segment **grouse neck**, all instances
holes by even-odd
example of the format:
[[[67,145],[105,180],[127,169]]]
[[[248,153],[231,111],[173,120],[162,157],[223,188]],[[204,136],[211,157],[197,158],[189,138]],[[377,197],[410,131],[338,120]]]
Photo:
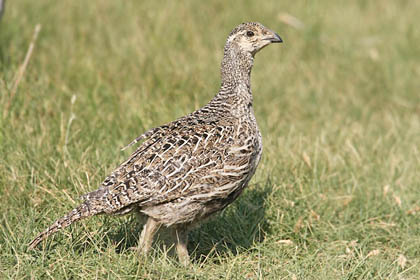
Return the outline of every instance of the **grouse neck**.
[[[253,65],[253,57],[252,53],[241,51],[238,46],[237,48],[228,44],[225,48],[224,55],[221,66],[221,87],[219,95],[240,95],[245,102],[252,102],[251,85],[250,81],[251,79],[251,72]]]

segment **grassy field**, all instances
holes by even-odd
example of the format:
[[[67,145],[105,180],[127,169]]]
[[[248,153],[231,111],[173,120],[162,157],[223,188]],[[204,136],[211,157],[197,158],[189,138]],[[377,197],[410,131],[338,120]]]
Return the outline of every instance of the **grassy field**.
[[[8,2],[0,27],[0,279],[368,279],[418,279],[420,272],[420,32],[417,22],[420,12],[420,1],[205,1],[90,1],[14,0]],[[190,251],[194,260],[190,267],[184,269],[165,247],[157,245],[149,258],[140,261],[129,247],[136,245],[141,228],[132,216],[117,218],[100,216],[78,223],[42,244],[41,249],[27,252],[27,244],[37,233],[78,204],[80,195],[96,188],[108,173],[131,153],[119,149],[147,129],[172,120],[202,106],[218,91],[220,62],[226,35],[239,23],[251,20],[261,22],[281,35],[286,43],[268,47],[257,55],[253,72],[254,107],[264,141],[263,158],[250,186],[238,200],[219,215],[191,233]],[[15,84],[37,24],[42,25],[29,62],[16,89]]]

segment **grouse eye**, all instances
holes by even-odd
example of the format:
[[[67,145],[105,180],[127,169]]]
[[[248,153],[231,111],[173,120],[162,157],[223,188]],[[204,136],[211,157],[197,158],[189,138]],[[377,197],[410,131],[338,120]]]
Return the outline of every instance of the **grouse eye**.
[[[254,36],[254,32],[250,31],[247,31],[246,35],[249,37],[250,37]]]

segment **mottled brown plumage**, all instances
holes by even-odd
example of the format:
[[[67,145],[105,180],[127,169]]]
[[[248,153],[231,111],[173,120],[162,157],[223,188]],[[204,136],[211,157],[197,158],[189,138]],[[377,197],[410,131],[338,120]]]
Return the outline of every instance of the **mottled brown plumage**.
[[[187,263],[189,259],[186,247],[188,230],[196,223],[224,208],[238,197],[253,175],[260,159],[262,151],[262,141],[252,107],[252,99],[250,77],[254,56],[258,51],[270,43],[282,42],[277,34],[258,23],[242,23],[231,32],[226,42],[221,69],[222,82],[220,91],[207,105],[192,113],[172,122],[150,130],[141,135],[125,148],[143,141],[133,154],[105,179],[99,189],[83,196],[84,202],[64,217],[60,219],[34,239],[28,246],[32,249],[48,236],[80,219],[98,214],[125,214],[133,211],[149,218],[141,234],[139,247],[142,252],[147,253],[151,245],[154,234],[161,225],[173,228],[180,262]]]

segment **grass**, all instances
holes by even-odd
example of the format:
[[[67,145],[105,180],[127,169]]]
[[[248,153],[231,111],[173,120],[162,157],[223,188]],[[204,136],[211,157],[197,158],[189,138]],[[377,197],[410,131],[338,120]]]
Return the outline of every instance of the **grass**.
[[[263,279],[417,279],[420,274],[420,47],[420,31],[414,21],[420,12],[420,1],[265,1],[184,1],[182,5],[175,1],[30,1],[7,1],[7,10],[0,24],[0,272],[2,279]],[[38,233],[77,204],[77,197],[96,188],[108,173],[130,154],[119,149],[147,129],[165,123],[204,105],[219,89],[219,68],[224,40],[232,28],[242,21],[260,21],[280,34],[286,43],[269,47],[257,55],[253,73],[254,108],[264,139],[264,154],[258,170],[249,187],[239,199],[219,215],[191,233],[190,251],[195,259],[192,265],[183,269],[163,246],[156,246],[149,259],[139,261],[128,248],[136,244],[140,228],[133,217],[96,217],[75,225],[43,243],[40,250],[27,253],[27,243]],[[37,23],[42,26],[28,65],[15,94],[12,89]],[[285,15],[293,15],[304,24],[297,25]]]

